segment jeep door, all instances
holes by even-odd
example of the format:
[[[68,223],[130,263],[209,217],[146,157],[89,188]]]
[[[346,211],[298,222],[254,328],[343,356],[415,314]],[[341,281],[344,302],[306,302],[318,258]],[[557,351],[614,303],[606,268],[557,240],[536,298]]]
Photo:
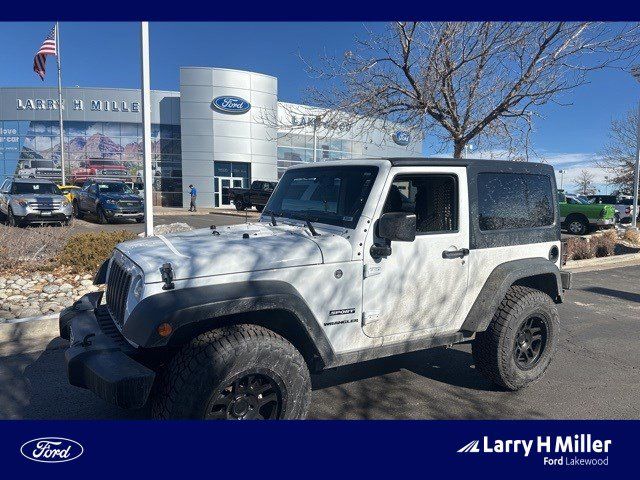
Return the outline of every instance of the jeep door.
[[[386,182],[384,193],[376,209],[373,222],[374,228],[368,233],[364,253],[363,306],[363,329],[365,334],[371,337],[383,337],[416,332],[419,336],[448,330],[455,324],[459,309],[466,292],[468,277],[468,265],[467,258],[469,245],[467,180],[465,167],[435,167],[404,167],[392,169]],[[376,222],[382,214],[391,212],[416,213],[416,238],[410,242],[391,241],[392,253],[386,257],[374,258],[369,250],[373,244],[384,244],[385,240],[377,236]]]

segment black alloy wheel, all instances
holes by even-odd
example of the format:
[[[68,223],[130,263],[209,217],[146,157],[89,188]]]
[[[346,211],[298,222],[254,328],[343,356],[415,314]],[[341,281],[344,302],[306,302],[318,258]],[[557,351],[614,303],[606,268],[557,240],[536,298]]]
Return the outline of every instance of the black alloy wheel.
[[[542,356],[546,347],[548,334],[548,328],[545,320],[537,316],[531,316],[524,320],[517,332],[514,344],[514,357],[517,367],[523,370],[528,370],[534,367],[538,362]]]
[[[282,410],[282,386],[266,372],[261,373],[255,372],[250,373],[244,372],[241,376],[215,393],[207,406],[205,420],[264,420],[280,418]]]

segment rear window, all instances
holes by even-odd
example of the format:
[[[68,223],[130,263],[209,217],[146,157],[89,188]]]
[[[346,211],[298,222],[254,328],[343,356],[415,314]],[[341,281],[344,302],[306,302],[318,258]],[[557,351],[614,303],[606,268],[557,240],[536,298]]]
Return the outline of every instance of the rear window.
[[[479,173],[478,178],[479,225],[481,230],[489,231],[494,230],[505,230],[531,228],[554,225],[554,197],[550,178],[546,175],[503,173]]]

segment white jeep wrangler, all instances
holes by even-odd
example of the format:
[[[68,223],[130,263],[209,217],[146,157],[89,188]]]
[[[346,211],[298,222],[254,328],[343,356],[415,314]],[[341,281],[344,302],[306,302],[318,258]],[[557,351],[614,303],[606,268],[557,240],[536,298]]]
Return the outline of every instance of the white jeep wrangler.
[[[220,227],[130,241],[119,245],[97,273],[95,284],[106,283],[106,294],[91,293],[60,314],[60,336],[71,340],[65,359],[70,384],[91,390],[105,400],[125,408],[137,408],[149,402],[155,418],[230,419],[305,418],[310,402],[310,372],[428,348],[470,341],[477,370],[502,387],[515,391],[539,379],[548,367],[559,339],[557,306],[570,282],[569,273],[561,272],[560,227],[553,168],[549,165],[481,160],[403,159],[339,161],[287,169],[257,223]]]

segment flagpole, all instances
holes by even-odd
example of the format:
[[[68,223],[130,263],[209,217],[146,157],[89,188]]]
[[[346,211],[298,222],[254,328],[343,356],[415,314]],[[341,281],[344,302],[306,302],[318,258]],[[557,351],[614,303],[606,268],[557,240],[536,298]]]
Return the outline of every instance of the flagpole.
[[[58,101],[60,146],[61,162],[61,168],[62,186],[66,185],[65,166],[64,157],[65,159],[63,120],[62,86],[61,79],[61,48],[60,43],[59,22],[56,22],[55,28],[56,42],[56,56],[57,62],[58,84]]]

